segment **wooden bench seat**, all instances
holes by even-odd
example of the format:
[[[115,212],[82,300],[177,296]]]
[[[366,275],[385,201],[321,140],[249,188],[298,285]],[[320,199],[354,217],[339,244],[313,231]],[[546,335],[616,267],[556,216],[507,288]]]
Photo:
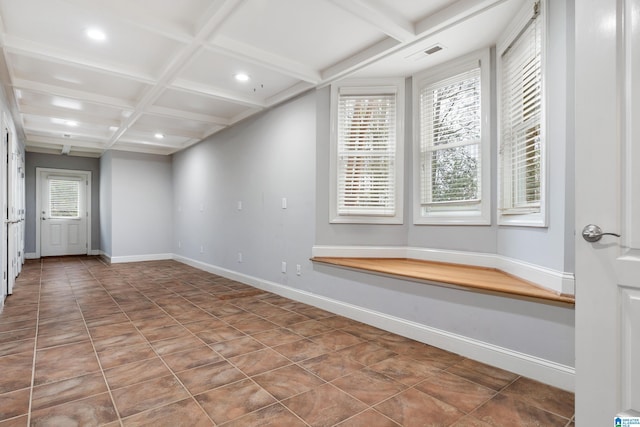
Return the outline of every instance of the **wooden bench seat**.
[[[466,265],[444,263],[402,258],[358,258],[336,257],[313,257],[312,261],[318,263],[404,279],[459,288],[472,291],[495,294],[517,298],[535,300],[539,302],[574,305],[576,299],[571,295],[561,295],[496,269]]]

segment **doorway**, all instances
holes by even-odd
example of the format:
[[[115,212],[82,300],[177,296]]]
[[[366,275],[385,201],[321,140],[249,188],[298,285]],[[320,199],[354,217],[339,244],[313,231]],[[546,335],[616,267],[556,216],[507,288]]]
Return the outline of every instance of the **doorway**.
[[[91,254],[91,171],[68,170],[37,168],[36,173],[36,211],[38,215],[36,222],[36,255],[40,257]]]

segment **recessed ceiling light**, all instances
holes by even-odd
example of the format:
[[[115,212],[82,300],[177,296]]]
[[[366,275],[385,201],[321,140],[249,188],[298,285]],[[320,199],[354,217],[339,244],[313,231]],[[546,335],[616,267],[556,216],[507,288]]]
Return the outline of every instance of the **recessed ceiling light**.
[[[72,127],[76,127],[78,126],[78,122],[76,121],[69,120],[64,123],[68,126]]]
[[[162,139],[164,138],[164,134],[160,133],[155,133],[154,136],[156,139]]]
[[[234,76],[236,80],[243,82],[249,81],[250,80],[250,76],[248,74],[244,73],[238,73]]]
[[[91,27],[93,28],[88,28],[85,33],[87,37],[95,41],[105,41],[106,39],[106,33],[100,29],[99,28]]]

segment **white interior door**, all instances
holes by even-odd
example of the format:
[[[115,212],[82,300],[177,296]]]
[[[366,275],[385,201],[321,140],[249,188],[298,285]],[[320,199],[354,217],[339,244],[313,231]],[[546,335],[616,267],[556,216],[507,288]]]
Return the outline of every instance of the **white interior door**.
[[[2,272],[2,288],[0,292],[0,297],[4,303],[4,298],[8,293],[8,268],[9,264],[8,259],[8,231],[9,227],[8,204],[8,142],[7,138],[8,132],[0,122],[0,127],[2,131],[0,147],[0,198],[0,202],[2,210],[1,220],[2,224],[0,228],[0,241],[2,256],[1,268]]]
[[[41,256],[48,256],[88,254],[87,235],[88,214],[87,207],[87,190],[88,182],[84,174],[62,174],[54,172],[41,172],[42,176],[40,180],[41,189],[40,194],[41,199],[40,206],[40,232]]]
[[[629,416],[640,417],[640,20],[640,0],[581,0],[575,2],[576,16],[575,106],[576,178],[576,426],[616,426],[615,417],[624,412]],[[591,243],[582,239],[582,228],[589,224],[596,224],[606,232],[620,233],[620,237],[605,235],[599,241]]]
[[[22,179],[19,171],[20,155],[17,142],[11,131],[7,130],[6,137],[8,154],[7,165],[7,198],[8,202],[7,209],[8,224],[7,231],[7,262],[8,266],[7,289],[7,294],[12,295],[16,277],[19,275],[21,268],[21,258],[20,254],[22,250],[20,245],[21,215],[21,206],[18,200],[20,183]]]

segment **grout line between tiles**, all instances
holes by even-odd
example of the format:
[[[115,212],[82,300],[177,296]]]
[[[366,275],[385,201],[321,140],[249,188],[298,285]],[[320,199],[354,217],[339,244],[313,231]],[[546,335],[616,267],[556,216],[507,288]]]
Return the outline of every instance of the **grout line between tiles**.
[[[37,349],[38,337],[40,318],[40,306],[42,295],[42,276],[43,264],[44,263],[40,262],[40,270],[38,290],[38,305],[36,317],[36,324],[34,341],[33,352],[33,359],[31,379],[29,398],[28,410],[27,417],[27,425],[30,426],[31,425],[31,421],[33,398],[34,387],[35,379],[36,363]]]

